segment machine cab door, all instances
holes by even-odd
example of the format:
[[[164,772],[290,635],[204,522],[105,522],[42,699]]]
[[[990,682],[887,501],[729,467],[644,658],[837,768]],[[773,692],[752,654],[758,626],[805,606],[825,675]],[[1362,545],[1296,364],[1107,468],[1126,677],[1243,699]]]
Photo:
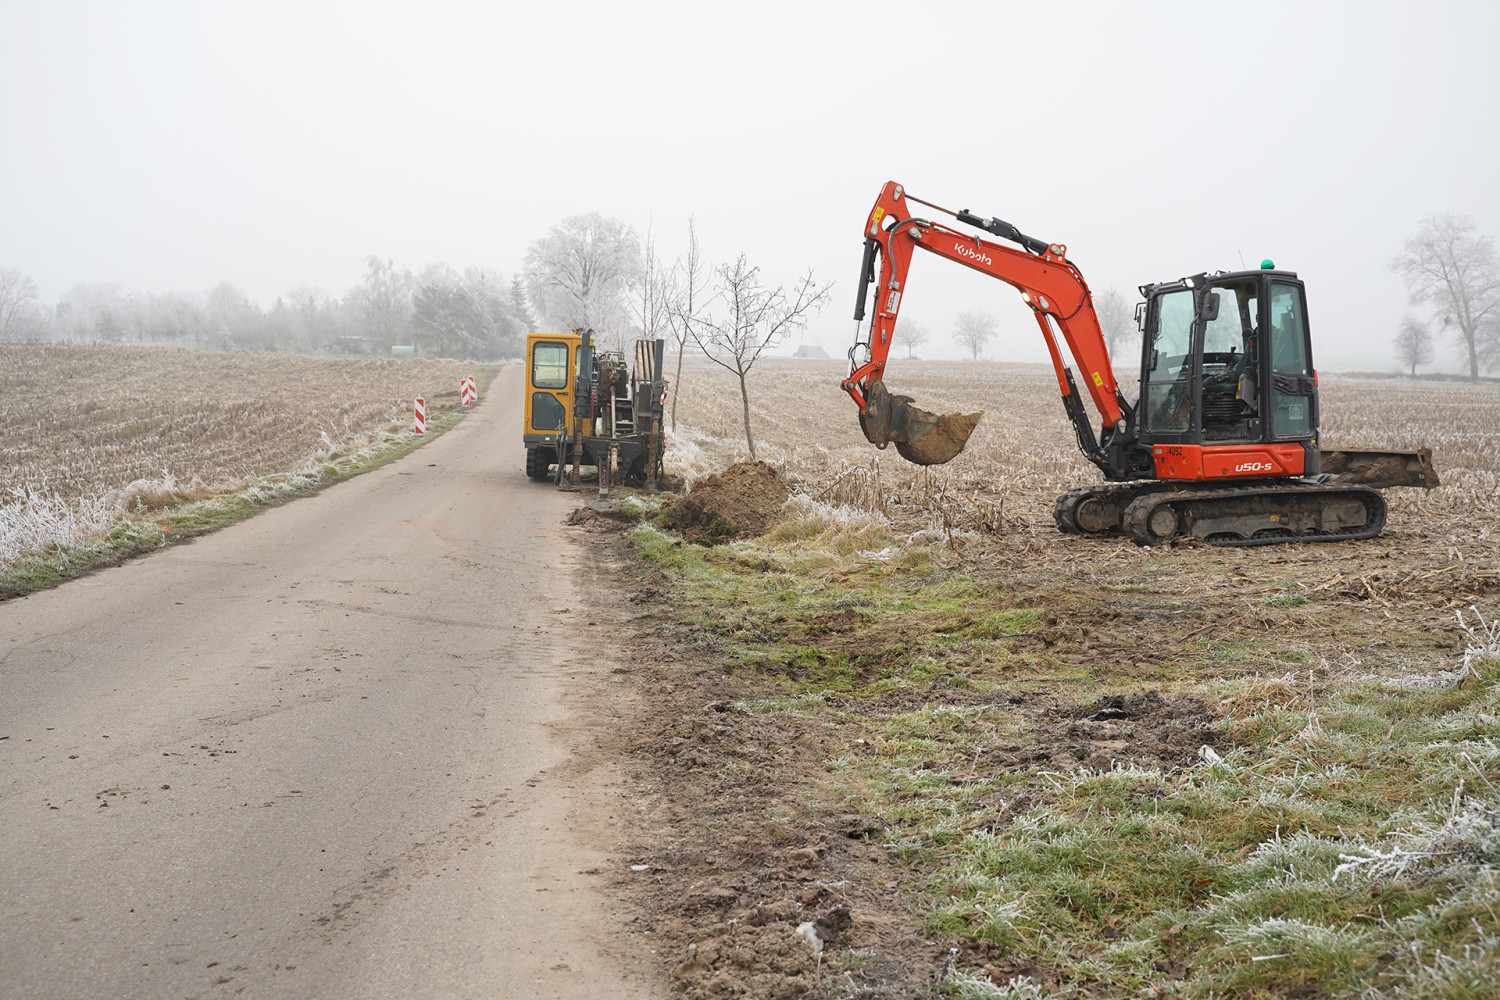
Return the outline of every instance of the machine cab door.
[[[1196,419],[1193,385],[1194,358],[1193,345],[1196,310],[1193,290],[1185,286],[1151,294],[1148,298],[1144,337],[1141,400],[1142,439],[1147,442],[1194,442]]]
[[[532,334],[528,336],[525,433],[529,435],[550,435],[562,432],[571,434],[574,393],[573,378],[576,351],[581,338],[571,335]]]
[[[1312,363],[1304,290],[1301,282],[1274,274],[1269,276],[1268,315],[1269,353],[1269,402],[1272,438],[1276,440],[1311,440],[1317,428],[1317,399],[1316,378]]]
[[[1260,293],[1259,276],[1239,274],[1210,279],[1199,276],[1155,293],[1148,303],[1142,371],[1143,439],[1154,443],[1191,444],[1229,442],[1257,442],[1263,439],[1260,384],[1261,352],[1258,333]]]

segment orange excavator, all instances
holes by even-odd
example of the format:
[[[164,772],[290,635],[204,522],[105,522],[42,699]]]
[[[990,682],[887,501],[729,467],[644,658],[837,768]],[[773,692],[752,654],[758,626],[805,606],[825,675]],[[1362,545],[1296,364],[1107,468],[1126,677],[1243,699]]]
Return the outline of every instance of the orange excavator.
[[[884,376],[912,256],[918,248],[988,275],[1016,288],[1038,324],[1056,373],[1062,400],[1083,454],[1109,482],[1073,490],[1057,499],[1053,514],[1060,530],[1072,534],[1125,535],[1146,546],[1192,536],[1220,546],[1373,538],[1385,525],[1387,505],[1379,489],[1395,486],[1436,487],[1430,449],[1384,452],[1329,450],[1318,445],[1318,395],[1303,281],[1265,260],[1259,270],[1205,273],[1141,287],[1137,316],[1143,334],[1139,396],[1127,402],[1119,387],[1086,281],[1064,246],[1025,235],[1008,222],[923,202],[892,181],[884,186],[867,220],[855,320],[863,323],[871,285],[876,287],[875,311],[866,336],[850,348],[851,371],[841,385],[857,405],[864,435],[880,449],[893,442],[903,458],[921,465],[943,464],[959,455],[982,414],[932,414],[885,387]],[[920,205],[1016,246],[914,216],[908,203]],[[1066,344],[1101,423],[1095,432],[1072,370],[1063,360],[1059,340]]]

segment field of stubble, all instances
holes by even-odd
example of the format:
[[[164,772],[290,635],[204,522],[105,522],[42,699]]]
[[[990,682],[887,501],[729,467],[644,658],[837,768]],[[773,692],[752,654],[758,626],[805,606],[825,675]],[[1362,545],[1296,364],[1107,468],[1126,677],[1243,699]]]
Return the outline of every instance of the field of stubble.
[[[909,516],[941,514],[943,506],[978,517],[999,512],[1015,537],[1045,539],[1054,534],[1051,508],[1056,495],[1101,478],[1078,451],[1050,368],[1040,365],[892,360],[886,383],[933,412],[982,410],[985,414],[964,452],[947,466],[923,470],[904,462],[893,450],[877,451],[865,441],[857,425],[854,405],[838,386],[847,363],[774,358],[756,370],[751,402],[758,456],[782,467],[814,495],[832,490],[834,499],[852,499],[876,475],[885,498],[907,502]],[[1500,385],[1324,375],[1321,380],[1322,437],[1326,447],[1363,449],[1431,447],[1444,485],[1432,492],[1389,490],[1390,534],[1411,544],[1445,547],[1499,564],[1491,526],[1500,523]],[[720,368],[690,360],[678,390],[678,420],[685,438],[676,460],[688,471],[699,471],[747,456],[736,385]]]
[[[274,476],[302,475],[296,483],[278,482],[277,489],[314,487],[339,462],[372,447],[389,446],[408,433],[413,397],[426,396],[430,419],[457,405],[459,377],[474,373],[472,364],[414,359],[324,359],[284,355],[215,353],[128,346],[0,344],[0,563],[97,538],[131,514],[243,490]]]
[[[341,360],[279,355],[214,353],[134,347],[6,344],[0,352],[0,499],[26,489],[66,498],[91,496],[137,481],[169,476],[180,482],[239,481],[293,469],[317,453],[364,444],[387,428],[405,424],[415,395],[456,394],[458,379],[472,368],[448,361],[362,359]]]

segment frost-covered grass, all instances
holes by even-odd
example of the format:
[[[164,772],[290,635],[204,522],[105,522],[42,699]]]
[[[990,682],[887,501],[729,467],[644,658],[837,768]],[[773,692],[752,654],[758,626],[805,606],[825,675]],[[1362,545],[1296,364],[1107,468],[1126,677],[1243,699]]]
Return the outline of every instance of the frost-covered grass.
[[[1401,687],[1368,680],[1325,691],[1293,694],[1277,684],[1221,685],[1216,694],[1233,707],[1222,727],[1231,751],[1203,750],[1199,764],[1176,771],[1130,767],[1051,774],[1044,796],[1003,825],[991,826],[996,798],[1010,797],[1014,779],[1003,774],[981,783],[911,772],[897,759],[879,773],[871,802],[906,831],[891,846],[913,861],[937,869],[928,920],[933,930],[972,938],[1052,970],[1058,978],[1110,995],[1171,992],[1192,996],[1491,997],[1500,971],[1500,660],[1493,633],[1470,620],[1473,643],[1462,682],[1451,688]],[[981,726],[974,741],[993,739]]]

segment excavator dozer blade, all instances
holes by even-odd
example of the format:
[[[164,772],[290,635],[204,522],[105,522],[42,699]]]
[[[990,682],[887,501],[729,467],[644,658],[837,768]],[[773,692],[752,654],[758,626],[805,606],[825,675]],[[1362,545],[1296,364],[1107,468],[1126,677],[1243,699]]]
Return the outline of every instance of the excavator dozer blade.
[[[916,465],[943,465],[961,453],[983,413],[935,414],[915,406],[910,396],[889,394],[881,380],[875,380],[870,383],[867,401],[867,413],[860,418],[867,438],[882,448],[888,442],[894,442],[901,456]]]
[[[1432,489],[1439,485],[1439,477],[1432,463],[1431,449],[1424,448],[1411,451],[1382,451],[1322,450],[1320,458],[1320,472],[1337,476],[1341,480],[1378,489],[1399,486]]]

